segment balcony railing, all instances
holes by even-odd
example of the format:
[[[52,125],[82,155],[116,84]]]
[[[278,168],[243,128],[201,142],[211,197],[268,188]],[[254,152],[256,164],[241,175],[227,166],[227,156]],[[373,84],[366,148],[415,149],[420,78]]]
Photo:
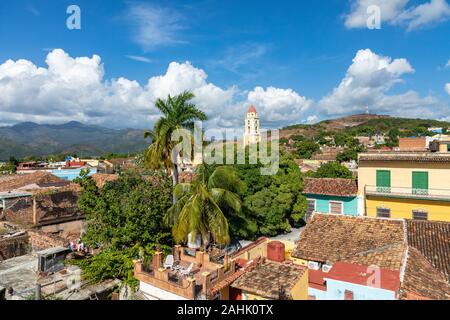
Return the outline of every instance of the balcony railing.
[[[437,200],[450,201],[450,189],[425,189],[402,187],[385,187],[366,185],[365,188],[365,194],[367,195],[388,197],[395,198],[413,198],[420,199]]]

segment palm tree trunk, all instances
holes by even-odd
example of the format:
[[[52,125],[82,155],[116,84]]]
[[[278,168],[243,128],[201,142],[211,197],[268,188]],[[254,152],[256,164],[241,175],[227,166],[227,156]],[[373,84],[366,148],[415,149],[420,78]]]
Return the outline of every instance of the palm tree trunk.
[[[179,176],[178,169],[178,165],[174,164],[172,170],[172,174],[173,186],[176,186],[179,182]]]
[[[177,158],[178,152],[176,147],[175,147],[172,152],[172,173],[173,187],[175,187],[179,182],[179,176],[178,169]],[[176,199],[174,195],[173,196],[173,204],[176,204]]]

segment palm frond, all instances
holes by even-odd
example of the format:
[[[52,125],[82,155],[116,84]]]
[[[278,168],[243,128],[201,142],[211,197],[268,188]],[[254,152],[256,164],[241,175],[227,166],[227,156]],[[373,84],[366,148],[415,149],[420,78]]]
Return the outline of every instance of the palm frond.
[[[228,208],[232,210],[237,213],[241,211],[242,209],[242,204],[239,196],[236,194],[230,191],[224,189],[214,188],[212,189],[211,190],[211,195],[214,200],[218,205],[221,208]]]

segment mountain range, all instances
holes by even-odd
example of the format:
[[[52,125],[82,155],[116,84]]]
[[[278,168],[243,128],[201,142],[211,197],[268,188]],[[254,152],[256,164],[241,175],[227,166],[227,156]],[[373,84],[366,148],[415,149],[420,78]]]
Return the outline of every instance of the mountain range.
[[[81,157],[104,155],[110,153],[133,153],[145,149],[151,141],[144,139],[144,130],[128,129],[116,130],[94,125],[88,125],[73,121],[68,123],[59,125],[43,124],[38,124],[31,122],[24,122],[8,127],[0,127],[0,160],[6,160],[13,156],[20,159],[26,156],[44,156],[54,154],[76,154]],[[433,126],[450,128],[450,123],[434,120],[396,118],[385,115],[360,114],[322,121],[313,125],[300,124],[291,126],[281,129],[280,137],[289,137],[293,135],[302,135],[308,137],[312,137],[323,131],[328,132],[359,131],[368,127],[378,132],[386,133],[392,128],[406,131],[419,127],[427,128]]]
[[[0,127],[0,160],[6,160],[13,156],[20,159],[26,156],[43,156],[53,154],[76,154],[80,157],[93,156],[98,156],[110,153],[133,153],[144,149],[149,144],[150,140],[145,140],[143,130],[131,129],[116,130],[94,125],[87,125],[75,121],[59,125],[45,124],[38,124],[31,122],[25,122],[7,127]]]

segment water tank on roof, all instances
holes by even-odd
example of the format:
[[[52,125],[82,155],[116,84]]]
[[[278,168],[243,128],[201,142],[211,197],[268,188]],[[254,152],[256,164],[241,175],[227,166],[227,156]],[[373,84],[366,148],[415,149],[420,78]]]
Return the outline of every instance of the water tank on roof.
[[[267,251],[267,258],[272,261],[280,262],[284,262],[285,258],[285,246],[282,242],[278,241],[272,241],[268,244]]]

